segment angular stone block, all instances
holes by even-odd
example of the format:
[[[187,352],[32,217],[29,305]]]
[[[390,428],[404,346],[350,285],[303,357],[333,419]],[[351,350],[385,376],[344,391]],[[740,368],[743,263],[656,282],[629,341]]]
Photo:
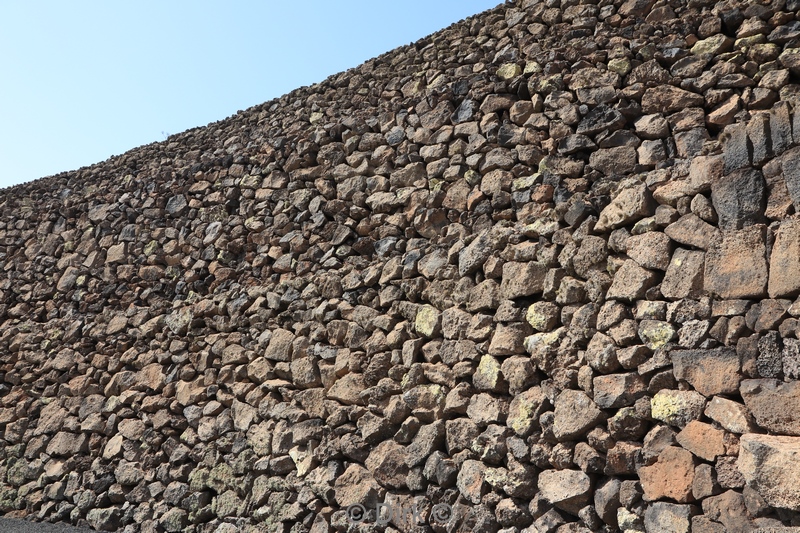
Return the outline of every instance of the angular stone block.
[[[771,298],[795,296],[800,292],[800,220],[784,220],[776,233],[775,240],[770,258],[768,292]]]
[[[764,225],[755,225],[740,230],[724,231],[721,237],[714,240],[710,246],[706,256],[704,275],[704,285],[706,291],[723,299],[752,298],[760,298],[765,297],[768,273],[766,258],[765,229]]]
[[[720,229],[725,230],[739,229],[762,221],[766,207],[766,185],[762,173],[758,170],[747,168],[734,171],[721,177],[712,184],[712,190],[711,199],[718,216]]]
[[[776,379],[765,378],[741,381],[740,392],[746,405],[760,427],[779,434],[800,436],[800,419],[797,415],[800,410],[800,382],[793,382],[785,383]]]
[[[749,486],[757,491],[770,506],[796,511],[800,511],[800,437],[775,436],[758,434],[743,434],[740,440],[740,451],[737,466]]]
[[[687,381],[699,392],[707,397],[719,394],[729,394],[734,393],[738,390],[741,379],[740,370],[740,361],[735,349],[726,347],[709,350],[676,350],[671,352],[674,376],[678,379]]]
[[[676,300],[687,298],[697,298],[702,294],[705,257],[705,252],[694,250],[688,250],[680,248],[674,252],[661,285],[661,293],[666,298]]]

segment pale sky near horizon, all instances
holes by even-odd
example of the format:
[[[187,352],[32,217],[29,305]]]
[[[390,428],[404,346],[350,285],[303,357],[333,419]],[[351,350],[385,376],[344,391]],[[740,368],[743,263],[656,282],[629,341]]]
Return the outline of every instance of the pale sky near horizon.
[[[121,2],[77,0],[72,2],[0,0],[0,188],[87,166],[182,131],[219,120],[305,85],[310,85],[399,46],[408,44],[462,19],[498,5],[502,0],[403,0],[399,2],[356,0],[287,2],[267,1],[262,2],[189,0]]]

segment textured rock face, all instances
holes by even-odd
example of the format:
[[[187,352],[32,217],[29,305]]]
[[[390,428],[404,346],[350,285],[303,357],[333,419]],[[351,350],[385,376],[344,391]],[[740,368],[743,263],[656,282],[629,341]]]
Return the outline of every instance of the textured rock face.
[[[517,0],[453,25],[440,33],[220,122],[138,149],[100,164],[0,192],[0,513],[114,531],[331,533],[350,530],[348,507],[385,505],[400,513],[372,530],[457,532],[768,531],[800,525],[796,440],[800,434],[800,250],[797,215],[800,204],[800,3],[791,0],[770,2],[617,0],[597,2]],[[428,525],[413,524],[413,508]]]
[[[741,450],[738,465],[748,484],[760,494],[769,505],[792,510],[800,510],[800,486],[798,482],[800,450],[800,438],[751,434],[744,434],[740,441]]]

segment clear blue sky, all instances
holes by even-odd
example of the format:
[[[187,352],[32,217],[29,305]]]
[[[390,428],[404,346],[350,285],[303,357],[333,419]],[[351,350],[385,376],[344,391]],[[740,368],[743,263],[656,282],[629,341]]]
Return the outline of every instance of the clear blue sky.
[[[466,17],[496,6],[502,0],[335,0],[277,1],[205,0],[73,1],[0,0],[0,188],[99,162],[140,145],[163,140],[165,135],[208,124],[307,84],[313,84],[392,49],[414,41]]]

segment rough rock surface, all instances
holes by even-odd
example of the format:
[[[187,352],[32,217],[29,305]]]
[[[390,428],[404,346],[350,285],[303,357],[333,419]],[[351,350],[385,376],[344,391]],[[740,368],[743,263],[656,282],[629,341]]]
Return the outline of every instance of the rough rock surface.
[[[82,169],[0,192],[0,514],[123,532],[347,532],[349,504],[417,506],[427,518],[449,505],[446,523],[416,527],[403,516],[369,530],[458,532],[709,531],[775,530],[800,524],[800,477],[795,469],[800,427],[800,259],[800,21],[797,1],[515,0],[274,101]]]

